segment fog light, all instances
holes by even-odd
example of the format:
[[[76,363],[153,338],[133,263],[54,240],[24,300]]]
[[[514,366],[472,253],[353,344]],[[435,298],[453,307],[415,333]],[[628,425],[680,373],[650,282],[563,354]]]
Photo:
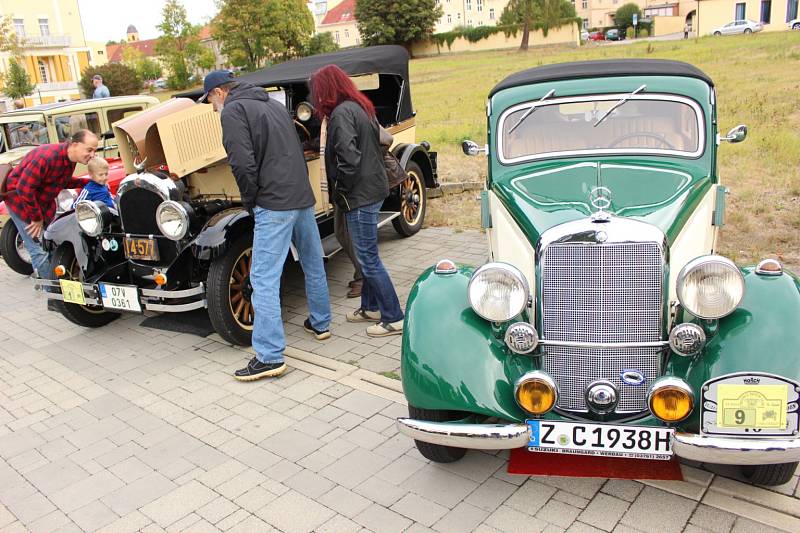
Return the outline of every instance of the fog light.
[[[434,272],[437,274],[453,274],[457,272],[457,268],[454,262],[448,259],[443,259],[437,262]]]
[[[684,323],[675,327],[671,332],[669,338],[670,346],[675,353],[682,356],[693,356],[697,354],[702,350],[706,343],[706,336],[704,330],[698,325],[691,323]]]
[[[756,274],[764,276],[780,276],[783,272],[783,268],[781,264],[778,260],[774,259],[763,259],[757,266],[755,270]]]
[[[531,324],[523,322],[518,322],[513,324],[506,330],[505,341],[510,350],[518,354],[528,354],[535,350],[538,345],[538,335],[536,330]]]
[[[687,383],[676,377],[663,377],[656,381],[648,394],[648,405],[651,412],[656,418],[669,423],[679,422],[687,418],[693,410],[694,402],[694,393]]]
[[[54,268],[54,272],[55,276],[59,278],[65,276],[66,272],[66,268],[62,265],[58,265]]]
[[[517,382],[515,388],[515,398],[519,406],[526,412],[536,415],[540,415],[549,411],[555,406],[558,394],[555,383],[550,376],[541,371],[535,371],[524,374]]]
[[[167,277],[165,274],[161,273],[157,273],[154,277],[154,279],[155,283],[159,286],[163,286],[167,284]]]

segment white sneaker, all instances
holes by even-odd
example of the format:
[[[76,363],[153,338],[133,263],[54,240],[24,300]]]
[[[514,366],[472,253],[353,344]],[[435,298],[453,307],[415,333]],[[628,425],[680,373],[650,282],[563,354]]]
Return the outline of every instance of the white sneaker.
[[[400,335],[403,331],[403,320],[392,322],[393,323],[381,322],[375,325],[367,327],[366,334],[371,337],[381,337],[393,335]]]
[[[346,322],[371,322],[375,323],[380,321],[381,316],[379,311],[367,311],[360,308],[346,315]]]

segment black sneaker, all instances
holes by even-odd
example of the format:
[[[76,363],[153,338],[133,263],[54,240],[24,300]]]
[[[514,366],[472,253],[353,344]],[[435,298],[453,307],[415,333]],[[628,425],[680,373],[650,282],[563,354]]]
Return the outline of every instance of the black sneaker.
[[[313,328],[308,318],[304,322],[303,327],[305,331],[314,335],[317,340],[325,340],[331,337],[331,334],[329,330],[320,331]]]
[[[253,381],[267,377],[276,377],[283,373],[286,369],[286,365],[284,362],[274,363],[263,363],[254,357],[249,361],[248,366],[233,373],[236,380],[243,381]]]

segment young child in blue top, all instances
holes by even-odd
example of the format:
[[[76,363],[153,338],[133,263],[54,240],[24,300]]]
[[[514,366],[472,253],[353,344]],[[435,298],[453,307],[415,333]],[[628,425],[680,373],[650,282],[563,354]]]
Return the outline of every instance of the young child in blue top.
[[[98,200],[104,202],[111,210],[116,210],[110,191],[107,185],[108,178],[109,166],[105,159],[98,157],[93,157],[88,164],[88,170],[91,180],[83,188],[73,204],[73,209],[79,201],[85,200],[94,201]]]

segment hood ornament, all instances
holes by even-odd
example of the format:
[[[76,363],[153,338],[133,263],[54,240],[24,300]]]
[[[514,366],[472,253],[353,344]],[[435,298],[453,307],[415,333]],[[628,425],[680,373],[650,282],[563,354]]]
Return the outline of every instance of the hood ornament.
[[[590,192],[589,197],[590,204],[598,210],[591,215],[592,222],[608,222],[610,219],[610,214],[606,210],[611,207],[611,202],[612,194],[609,188],[602,186],[593,188]]]

